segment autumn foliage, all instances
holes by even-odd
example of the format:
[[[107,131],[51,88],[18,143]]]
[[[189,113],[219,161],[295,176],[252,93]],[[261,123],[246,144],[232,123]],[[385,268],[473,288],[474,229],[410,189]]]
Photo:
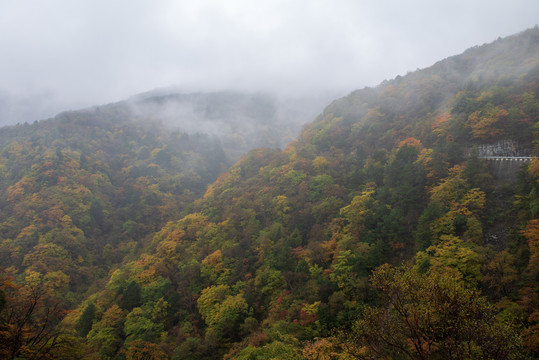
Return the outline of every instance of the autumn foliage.
[[[220,143],[211,137],[168,130],[152,122],[141,124],[118,114],[118,107],[67,113],[49,121],[0,129],[0,260],[4,268],[0,288],[0,355],[6,358],[171,359],[522,359],[538,357],[539,206],[537,160],[523,161],[515,173],[498,176],[504,165],[484,158],[483,149],[509,142],[526,155],[537,155],[537,123],[539,111],[538,29],[532,29],[519,35],[475,48],[423,70],[354,92],[332,103],[285,148],[254,148],[229,168]]]

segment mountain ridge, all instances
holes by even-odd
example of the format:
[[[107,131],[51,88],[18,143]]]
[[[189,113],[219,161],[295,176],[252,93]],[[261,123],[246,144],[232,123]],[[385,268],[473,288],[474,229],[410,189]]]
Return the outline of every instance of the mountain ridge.
[[[105,285],[95,287],[57,326],[72,345],[72,357],[107,358],[245,359],[260,358],[315,359],[321,354],[330,358],[428,358],[478,357],[502,359],[534,358],[539,352],[537,345],[538,233],[538,163],[534,157],[509,183],[495,179],[478,152],[481,146],[511,140],[537,154],[537,122],[539,118],[539,27],[475,48],[426,68],[335,100],[284,149],[267,147],[250,150],[207,188],[203,197],[190,204],[178,218],[168,222],[135,251],[128,252],[119,265],[110,268]],[[34,286],[51,286],[50,299],[65,299],[71,281],[50,252],[60,246],[53,236],[42,236],[18,275],[22,294]],[[164,167],[171,159],[160,145],[140,159],[147,168]],[[19,198],[27,192],[33,180],[8,189],[7,197]],[[52,163],[72,154],[50,149]],[[25,153],[16,146],[2,150],[6,156]],[[125,221],[123,231],[136,233],[136,225]],[[135,174],[145,169],[125,166],[124,174]],[[18,304],[6,285],[7,304]],[[160,202],[150,196],[147,211]],[[13,239],[3,239],[5,249],[14,244]],[[409,318],[417,319],[417,326],[410,325]],[[8,162],[1,162],[5,176]],[[143,152],[132,143],[136,155]],[[75,347],[84,349],[76,357]],[[134,182],[140,190],[146,184]]]

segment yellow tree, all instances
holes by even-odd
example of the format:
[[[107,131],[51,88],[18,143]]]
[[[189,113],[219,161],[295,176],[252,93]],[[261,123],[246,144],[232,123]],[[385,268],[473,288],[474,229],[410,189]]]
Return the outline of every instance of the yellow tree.
[[[217,285],[206,288],[202,291],[197,303],[198,309],[200,314],[208,326],[206,333],[206,338],[225,339],[231,339],[238,335],[239,326],[248,313],[248,306],[242,294],[232,295],[230,288],[226,285]]]
[[[362,312],[350,331],[343,337],[344,341],[353,344],[349,348],[357,359],[508,359],[518,359],[522,353],[520,339],[516,330],[512,325],[497,319],[494,307],[475,289],[466,286],[447,272],[422,274],[410,266],[394,267],[386,264],[377,269],[371,277],[372,286],[378,291],[381,301],[381,307],[366,307]]]

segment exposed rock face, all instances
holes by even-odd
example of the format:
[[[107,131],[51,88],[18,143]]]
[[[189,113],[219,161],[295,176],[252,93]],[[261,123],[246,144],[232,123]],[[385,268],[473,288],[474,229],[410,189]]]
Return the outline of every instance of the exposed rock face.
[[[524,157],[529,157],[531,153],[530,149],[516,141],[510,140],[503,140],[492,144],[483,144],[478,146],[478,156],[486,160],[490,171],[497,181],[502,182],[509,182],[515,180],[517,172],[523,167],[527,165],[529,160],[521,158]],[[499,158],[491,158],[493,157],[501,157]]]
[[[491,144],[482,144],[478,146],[478,157],[494,156],[513,157],[517,157],[530,156],[530,149],[528,149],[517,141],[509,140],[504,140]]]

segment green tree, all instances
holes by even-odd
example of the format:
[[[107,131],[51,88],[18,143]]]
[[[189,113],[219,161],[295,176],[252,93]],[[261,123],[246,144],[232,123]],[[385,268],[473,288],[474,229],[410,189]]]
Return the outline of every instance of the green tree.
[[[118,305],[112,305],[103,315],[102,319],[93,326],[91,331],[87,334],[88,340],[88,349],[92,354],[91,358],[111,358],[116,355],[122,345],[124,335],[123,332],[123,327],[125,316],[123,312]]]
[[[206,335],[220,339],[232,339],[238,336],[239,332],[239,327],[247,314],[248,306],[242,294],[230,295],[230,288],[226,285],[212,286],[203,290],[197,302],[198,307],[200,314],[208,326],[206,331]]]
[[[123,309],[130,311],[134,308],[141,305],[141,288],[139,284],[133,279],[128,285],[123,293],[123,297],[121,298],[120,305]]]
[[[77,322],[76,327],[79,335],[84,337],[88,334],[92,327],[93,322],[96,314],[96,307],[94,303],[90,302],[86,307]]]
[[[304,358],[301,353],[301,348],[297,339],[290,336],[286,336],[281,339],[273,341],[260,347],[248,346],[241,351],[235,359],[240,360],[267,360],[280,359],[299,360],[303,360]]]
[[[158,340],[161,333],[164,329],[161,323],[154,321],[139,307],[135,307],[126,317],[124,325],[124,332],[127,337],[125,341],[126,343],[139,340],[150,342],[155,342]]]
[[[477,285],[482,276],[481,271],[481,265],[483,258],[481,251],[482,248],[474,244],[467,243],[457,237],[449,235],[442,235],[438,244],[430,246],[425,252],[418,252],[416,255],[417,263],[422,265],[426,263],[430,264],[430,269],[434,272],[450,272],[453,276],[463,280],[466,284]]]

